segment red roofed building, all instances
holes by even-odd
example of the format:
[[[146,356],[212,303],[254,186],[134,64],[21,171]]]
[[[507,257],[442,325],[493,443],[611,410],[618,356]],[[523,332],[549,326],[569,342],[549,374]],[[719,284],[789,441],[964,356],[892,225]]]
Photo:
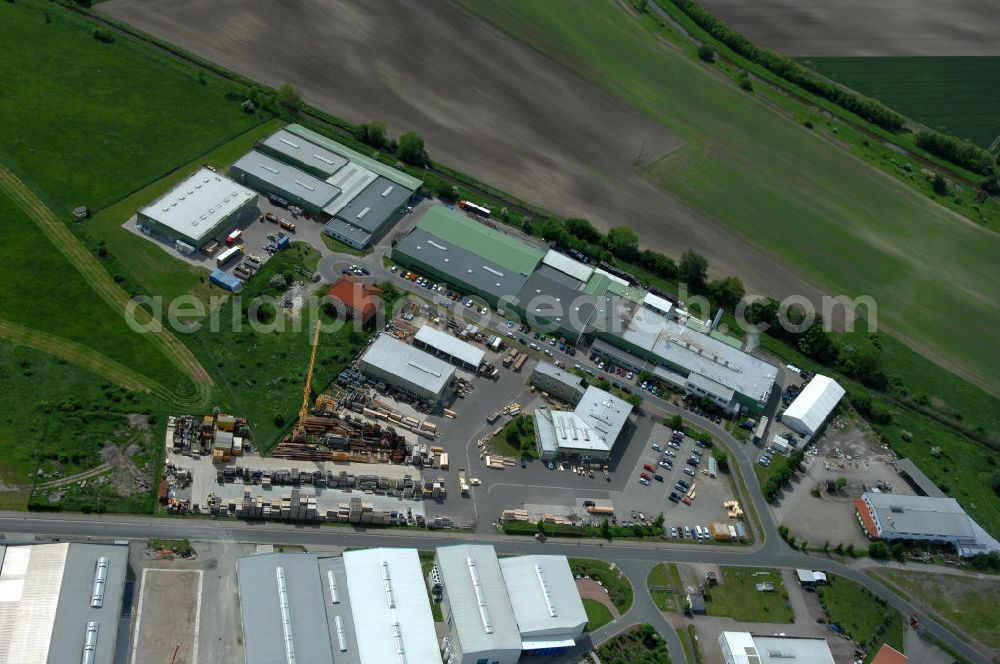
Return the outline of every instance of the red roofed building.
[[[879,535],[876,523],[870,512],[868,505],[860,498],[856,498],[854,502],[856,514],[869,539],[875,540],[879,539]]]
[[[359,319],[364,323],[368,322],[375,314],[381,302],[381,290],[350,275],[346,275],[337,280],[329,289],[328,294],[335,304],[343,306],[347,316]]]
[[[907,656],[897,651],[887,644],[883,644],[880,649],[872,660],[870,664],[907,664],[908,660]]]

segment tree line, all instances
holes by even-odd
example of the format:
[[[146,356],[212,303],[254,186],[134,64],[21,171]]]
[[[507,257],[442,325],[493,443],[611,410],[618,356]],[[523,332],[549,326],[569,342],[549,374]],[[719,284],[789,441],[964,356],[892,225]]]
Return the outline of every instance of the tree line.
[[[769,50],[760,48],[744,36],[731,30],[721,21],[703,9],[693,0],[670,0],[700,27],[738,54],[762,66],[793,84],[830,101],[850,112],[866,120],[893,132],[900,132],[905,127],[905,118],[889,109],[877,101],[861,97],[833,83],[814,74],[794,61]]]
[[[928,130],[921,130],[916,135],[916,145],[928,152],[981,175],[992,175],[994,161],[992,155],[987,151],[968,141],[952,136],[942,134]]]

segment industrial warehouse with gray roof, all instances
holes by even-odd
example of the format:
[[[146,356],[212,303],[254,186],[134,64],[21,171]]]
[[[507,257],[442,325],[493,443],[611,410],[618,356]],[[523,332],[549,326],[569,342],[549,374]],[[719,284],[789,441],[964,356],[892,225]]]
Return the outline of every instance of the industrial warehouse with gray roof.
[[[111,664],[116,661],[118,634],[128,562],[128,547],[124,545],[77,543],[44,544],[0,546],[0,662],[14,664],[63,664],[67,662],[82,662],[86,664]]]
[[[455,385],[455,367],[428,353],[403,342],[387,334],[381,334],[358,360],[358,369],[373,378],[434,404],[442,400]]]

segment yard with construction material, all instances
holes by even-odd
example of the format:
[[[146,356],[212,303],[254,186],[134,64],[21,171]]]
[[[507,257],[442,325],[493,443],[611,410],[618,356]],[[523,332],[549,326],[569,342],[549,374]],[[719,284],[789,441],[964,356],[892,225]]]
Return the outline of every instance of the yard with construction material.
[[[706,588],[705,604],[707,616],[726,616],[741,622],[791,623],[794,619],[794,614],[788,604],[788,591],[782,586],[782,576],[780,571],[772,569],[733,567],[722,567],[718,585]],[[756,588],[757,584],[771,584],[774,590],[760,591]]]
[[[873,651],[877,650],[878,644],[887,643],[898,651],[903,652],[903,621],[898,612],[887,607],[884,602],[874,596],[864,588],[844,578],[829,575],[829,584],[820,586],[816,591],[830,625],[835,625],[841,629],[857,643]]]
[[[95,24],[56,4],[33,0],[25,0],[0,7],[0,38],[5,66],[5,93],[0,100],[0,119],[7,139],[0,145],[0,160],[26,180],[60,217],[68,217],[74,206],[85,205],[96,211],[266,119],[261,113],[242,113],[238,102],[225,99],[223,82],[210,78],[200,79],[194,69],[119,35],[109,44],[94,38]]]
[[[199,621],[202,599],[202,571],[146,568],[143,572],[137,610],[134,642],[130,661],[136,664],[150,662],[170,662],[174,664],[198,664]]]
[[[649,181],[725,223],[835,293],[872,296],[878,304],[879,323],[937,361],[996,391],[1000,390],[1000,358],[990,350],[991,331],[1000,321],[995,293],[1000,292],[1000,273],[993,259],[1000,247],[1000,236],[966,221],[877,171],[802,126],[778,114],[699,63],[663,44],[640,23],[626,18],[617,2],[590,3],[586,12],[570,2],[537,3],[527,1],[471,3],[467,6],[503,29],[643,109],[686,140],[685,146],[643,169]],[[959,336],[939,324],[942,314],[955,319],[973,317],[976,329]]]
[[[1000,595],[1000,578],[992,575],[937,573],[917,568],[913,570],[881,569],[876,572],[877,576],[888,583],[902,594],[908,595],[918,608],[930,612],[931,617],[979,642],[985,648],[992,651],[994,657],[1000,656],[1000,624],[997,620],[997,599]]]
[[[967,139],[987,149],[1000,134],[1000,57],[809,57],[801,62],[830,78],[868,96],[878,98],[890,107],[937,131]]]

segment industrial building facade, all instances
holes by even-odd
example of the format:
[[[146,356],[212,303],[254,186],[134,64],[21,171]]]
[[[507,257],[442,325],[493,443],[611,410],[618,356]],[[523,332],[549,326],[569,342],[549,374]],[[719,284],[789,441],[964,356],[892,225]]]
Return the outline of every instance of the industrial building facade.
[[[869,538],[891,541],[908,540],[951,544],[960,556],[967,557],[1000,550],[1000,544],[966,513],[955,499],[946,497],[914,496],[868,491],[855,501],[855,510],[861,524]]]
[[[594,348],[602,347],[620,366],[653,372],[656,378],[732,412],[743,410],[754,416],[763,412],[777,376],[777,368],[742,350],[741,342],[714,330],[710,324],[695,318],[673,301],[648,292],[607,271],[584,264],[553,250],[544,250],[443,205],[430,208],[411,231],[393,245],[393,260],[435,281],[477,297],[506,314],[514,314],[537,330],[578,344],[585,336],[594,338]]]
[[[313,217],[325,222],[324,233],[356,249],[364,249],[383,236],[401,217],[411,197],[422,184],[420,180],[298,125],[292,124],[269,136],[231,167],[230,172],[235,179],[253,188],[282,198],[300,207]]]
[[[453,391],[456,385],[455,368],[442,360],[386,334],[381,334],[357,361],[359,370],[374,379],[385,383],[432,404],[437,404]]]
[[[111,664],[117,661],[116,651],[128,561],[128,545],[62,543],[0,546],[0,661],[21,664],[63,664],[67,662],[83,662],[87,664]]]
[[[581,377],[567,370],[562,369],[551,363],[539,361],[532,372],[530,380],[532,385],[553,397],[575,406],[584,395],[585,391]]]
[[[485,355],[485,350],[428,325],[423,325],[413,337],[413,345],[472,372],[477,371],[482,362]]]
[[[137,226],[141,232],[166,239],[171,242],[179,242],[189,248],[177,247],[184,253],[190,253],[213,239],[220,239],[231,230],[243,223],[257,212],[257,193],[206,168],[202,168],[179,184],[168,193],[137,212]]]
[[[618,397],[596,387],[589,385],[573,411],[560,411],[544,406],[535,409],[532,414],[535,438],[541,460],[546,460],[567,457],[602,461],[610,458],[617,442],[629,425],[629,417],[632,411],[632,406]]]
[[[833,378],[817,374],[809,382],[804,389],[800,392],[781,416],[781,421],[791,429],[810,438],[825,424],[846,392]]]

